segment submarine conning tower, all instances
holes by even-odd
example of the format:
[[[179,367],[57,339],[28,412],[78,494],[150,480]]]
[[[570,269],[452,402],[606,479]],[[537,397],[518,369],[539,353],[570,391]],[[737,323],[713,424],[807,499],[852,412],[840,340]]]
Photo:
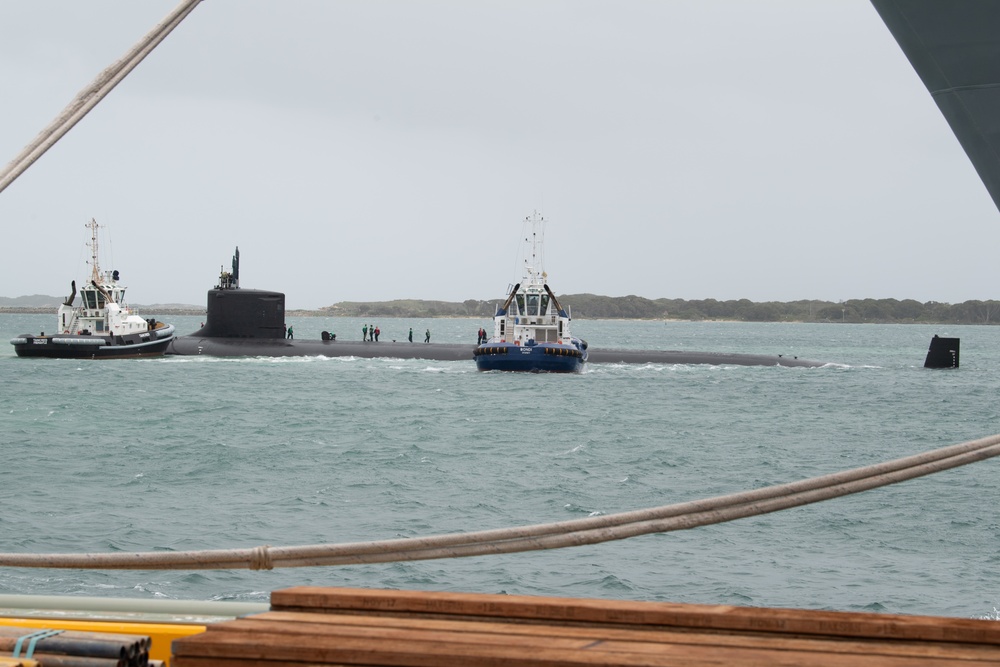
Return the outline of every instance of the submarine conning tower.
[[[239,289],[239,251],[237,246],[233,259],[232,272],[221,270],[218,286],[208,292],[206,321],[205,325],[191,336],[210,338],[230,338],[285,339],[285,295],[280,292],[261,290]]]
[[[940,337],[935,334],[932,338],[924,364],[924,368],[958,368],[960,361],[960,339],[951,337]]]

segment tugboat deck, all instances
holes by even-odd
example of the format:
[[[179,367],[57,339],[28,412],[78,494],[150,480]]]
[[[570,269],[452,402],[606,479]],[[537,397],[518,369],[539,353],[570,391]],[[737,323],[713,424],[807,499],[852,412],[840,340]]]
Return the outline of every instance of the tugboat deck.
[[[272,592],[271,611],[209,626],[205,633],[173,641],[173,667],[319,665],[465,666],[469,665],[559,667],[602,665],[705,667],[727,665],[792,665],[900,667],[962,664],[971,666],[1000,663],[1000,624],[996,621],[919,616],[607,600],[362,589],[300,587]]]

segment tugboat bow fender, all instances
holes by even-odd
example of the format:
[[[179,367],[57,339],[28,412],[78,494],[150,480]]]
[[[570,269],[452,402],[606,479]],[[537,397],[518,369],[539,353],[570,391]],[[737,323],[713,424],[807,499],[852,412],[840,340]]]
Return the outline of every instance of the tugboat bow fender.
[[[100,337],[60,338],[54,338],[51,339],[54,344],[75,345],[86,346],[90,345],[95,346],[105,345],[107,342],[104,338]]]
[[[473,350],[474,356],[487,355],[497,355],[508,354],[510,348],[506,346],[483,346]]]
[[[543,347],[544,354],[560,356],[567,356],[581,358],[583,355],[581,351],[575,348],[561,347]]]
[[[164,344],[163,340],[153,340],[137,343],[121,343],[115,344],[115,343],[103,345],[101,349],[113,348],[117,348],[122,346],[126,346],[130,349],[135,349]],[[108,341],[101,340],[102,343],[107,343]]]
[[[175,331],[175,326],[172,324],[165,324],[165,326],[156,328],[153,331],[156,335],[158,339],[168,338],[173,336]]]

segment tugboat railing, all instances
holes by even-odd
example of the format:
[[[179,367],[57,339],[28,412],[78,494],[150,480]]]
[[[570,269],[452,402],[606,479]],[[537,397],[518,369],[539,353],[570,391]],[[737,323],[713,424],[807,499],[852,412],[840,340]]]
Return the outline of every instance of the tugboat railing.
[[[76,329],[78,325],[79,315],[77,311],[74,311],[71,315],[68,324],[63,328],[64,333],[73,333]]]

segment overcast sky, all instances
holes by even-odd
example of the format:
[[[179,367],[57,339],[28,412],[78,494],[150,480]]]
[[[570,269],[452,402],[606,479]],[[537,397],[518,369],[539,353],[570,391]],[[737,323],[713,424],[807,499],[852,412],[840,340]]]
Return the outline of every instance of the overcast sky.
[[[998,298],[996,252],[1000,245],[1000,214],[935,105],[868,0],[448,1],[211,0],[204,2],[86,118],[0,196],[0,296],[68,293],[69,281],[85,277],[87,220],[97,218],[113,253],[102,267],[120,269],[133,303],[202,303],[238,244],[241,252],[241,286],[286,292],[288,308],[316,308],[343,301],[396,299],[496,299],[515,281],[522,219],[536,209],[547,218],[545,266],[557,294],[769,300],[887,298],[945,301]],[[173,0],[0,0],[0,164],[9,161],[86,86],[178,4]]]

